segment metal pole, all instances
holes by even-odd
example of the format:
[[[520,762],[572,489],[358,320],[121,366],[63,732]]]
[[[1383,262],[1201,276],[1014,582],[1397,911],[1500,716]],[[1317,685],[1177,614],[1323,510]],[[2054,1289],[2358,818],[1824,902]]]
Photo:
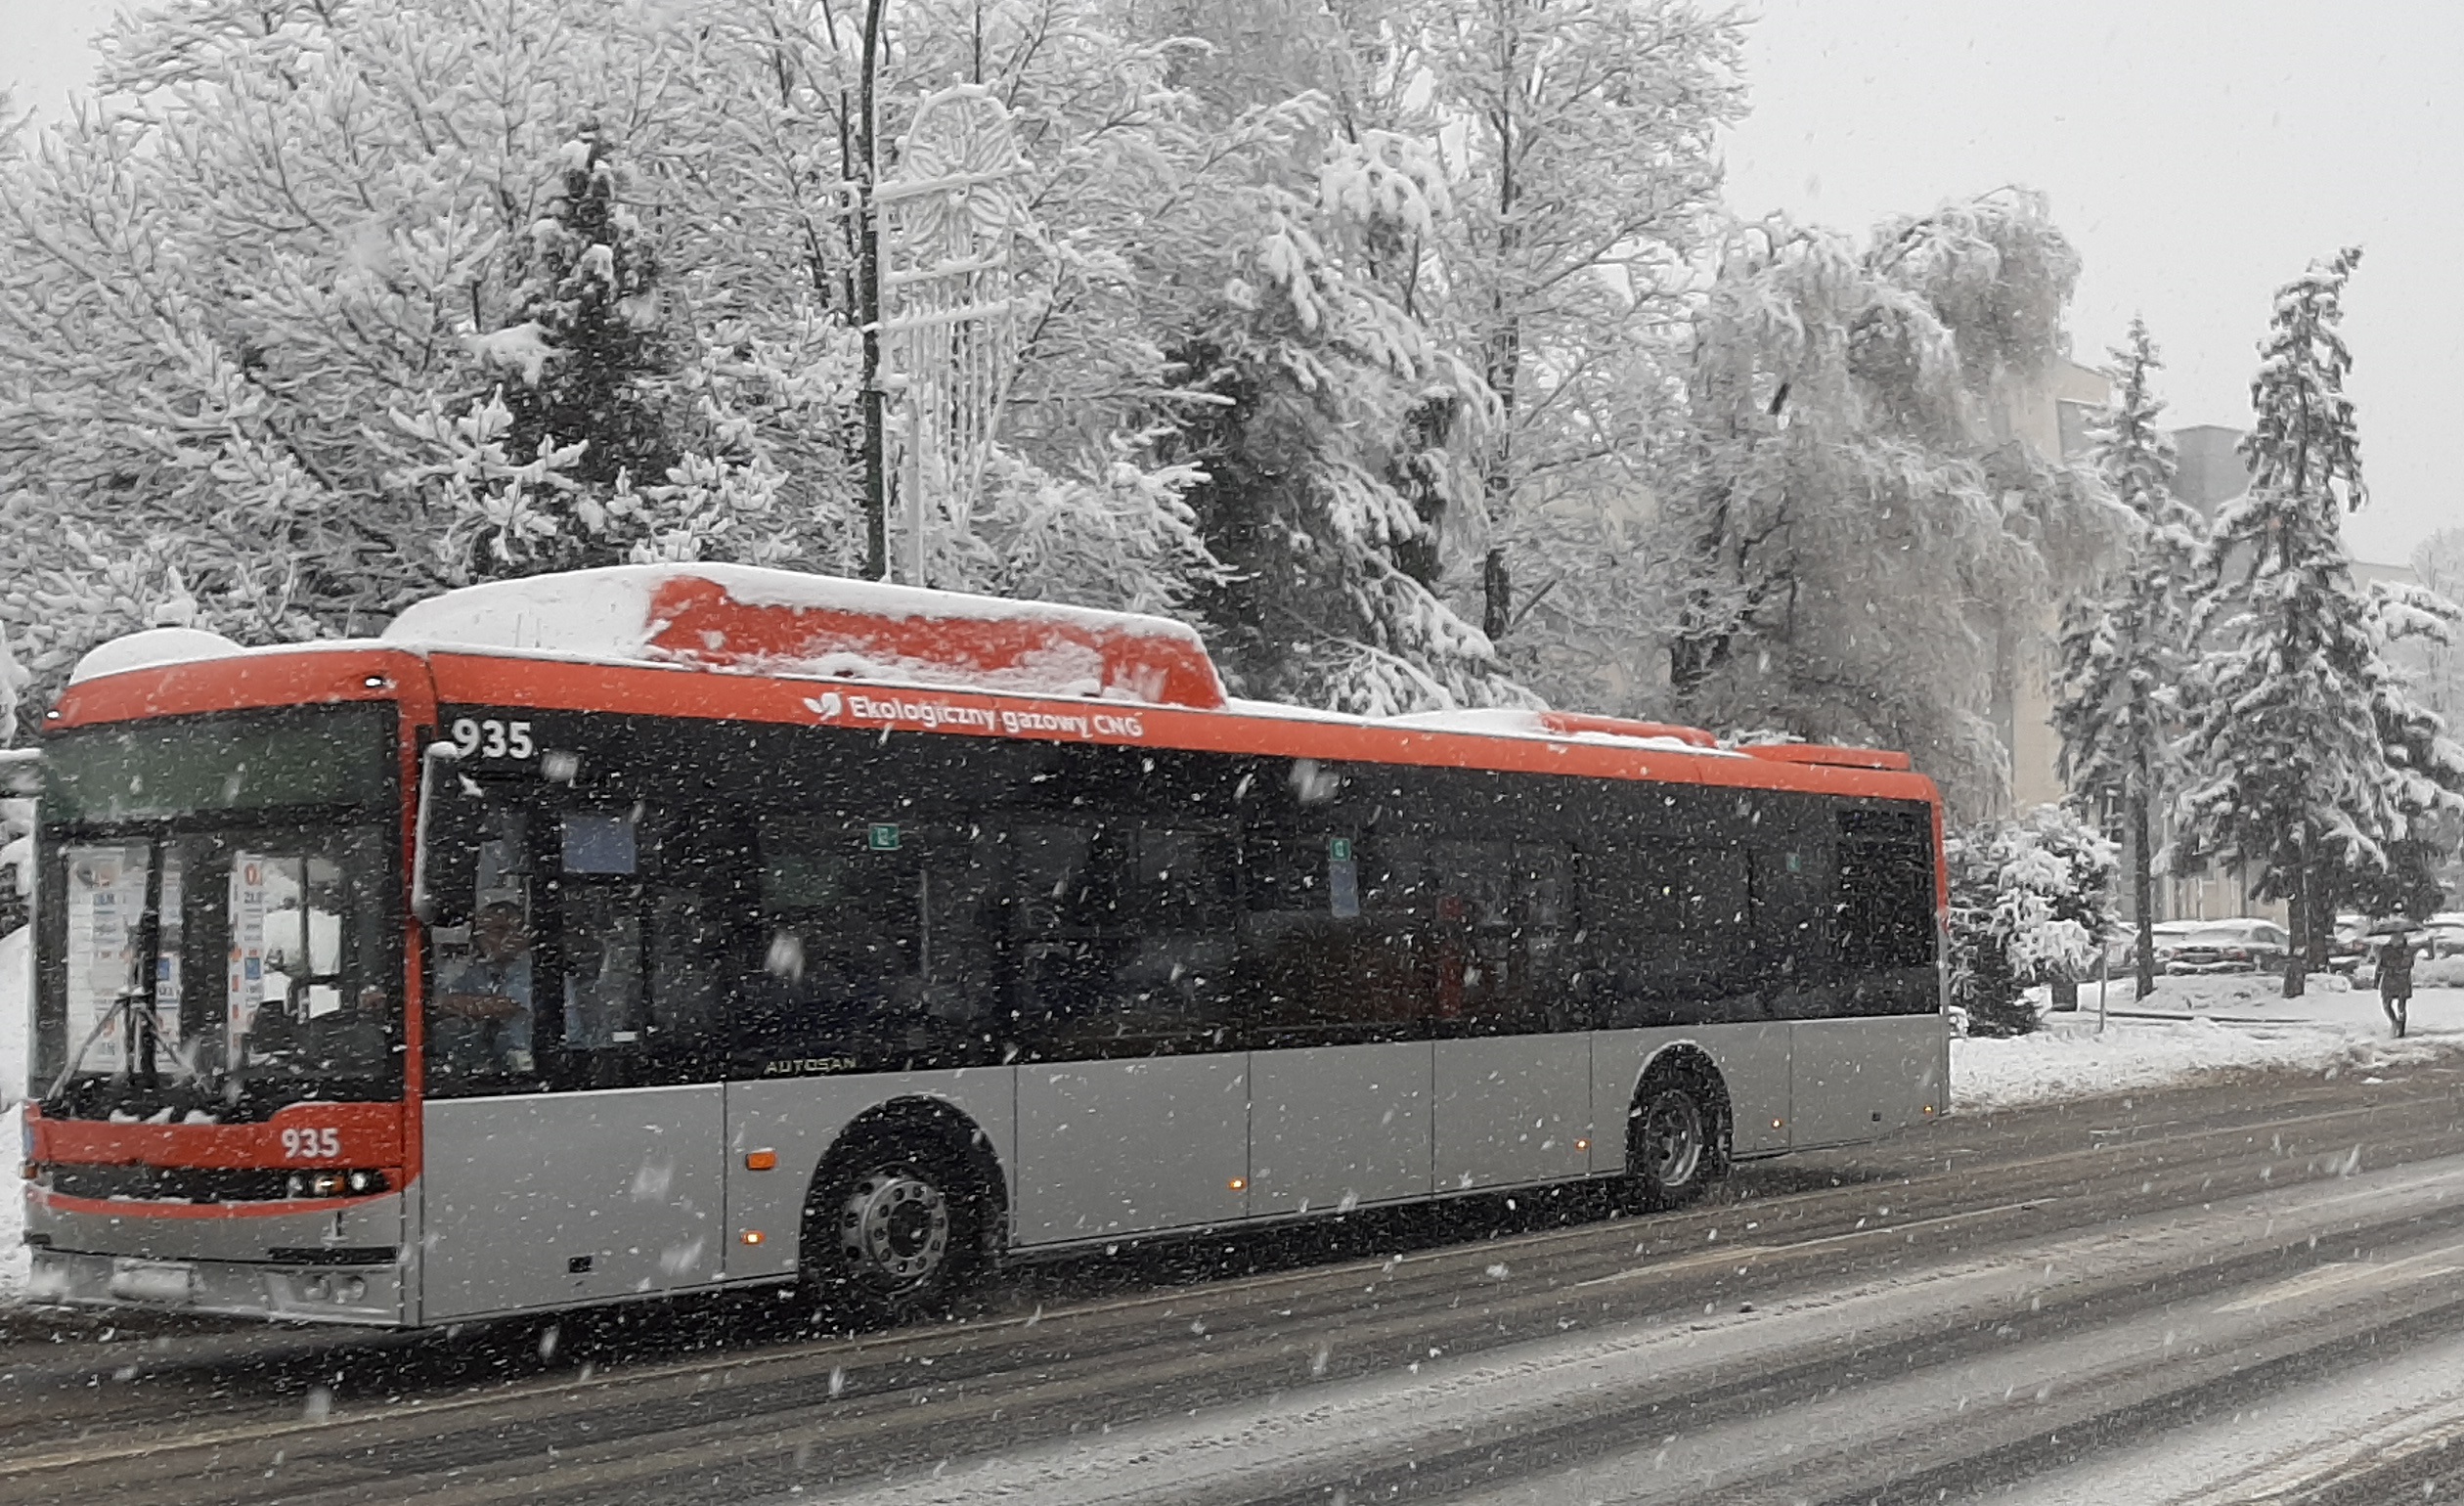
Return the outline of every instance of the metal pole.
[[[2109,949],[2100,956],[2099,964],[2098,1020],[2097,1032],[2100,1036],[2105,1029],[2107,1013],[2107,997],[2109,986],[2110,957]]]
[[[926,586],[926,503],[923,486],[923,455],[922,395],[911,379],[904,394],[908,414],[907,487],[909,491],[912,526],[912,584],[919,587]]]

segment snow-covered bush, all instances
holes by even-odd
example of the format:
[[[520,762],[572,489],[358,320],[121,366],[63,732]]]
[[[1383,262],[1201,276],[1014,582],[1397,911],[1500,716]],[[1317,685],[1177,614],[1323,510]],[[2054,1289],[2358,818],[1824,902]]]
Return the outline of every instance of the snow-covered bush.
[[[2083,976],[2090,967],[2117,921],[2111,907],[2118,849],[2058,806],[2042,806],[2015,820],[1981,824],[1958,833],[1946,843],[1951,879],[1950,953],[1953,1005],[1966,1010],[1972,1035],[2017,1035],[2036,1029],[2037,1016],[2022,997],[2030,986]]]

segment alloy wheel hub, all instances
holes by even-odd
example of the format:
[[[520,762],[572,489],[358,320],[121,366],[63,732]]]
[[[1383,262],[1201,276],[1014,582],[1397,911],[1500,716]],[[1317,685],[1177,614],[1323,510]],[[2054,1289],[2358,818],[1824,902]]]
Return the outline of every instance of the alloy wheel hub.
[[[938,1187],[905,1171],[877,1173],[859,1181],[844,1204],[841,1220],[842,1243],[856,1263],[895,1282],[911,1285],[929,1277],[941,1266],[948,1248],[949,1217],[946,1199]]]

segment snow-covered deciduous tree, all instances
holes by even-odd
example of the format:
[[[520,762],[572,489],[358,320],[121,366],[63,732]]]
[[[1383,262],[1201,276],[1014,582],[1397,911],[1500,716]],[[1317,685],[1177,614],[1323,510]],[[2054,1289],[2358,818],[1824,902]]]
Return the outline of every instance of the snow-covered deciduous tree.
[[[32,674],[20,663],[12,648],[5,621],[0,621],[0,748],[15,746],[20,734],[24,694],[32,680]]]
[[[1991,1035],[2020,1035],[2035,1030],[2038,1018],[2022,995],[2038,984],[2079,980],[2091,972],[2116,925],[2112,892],[2119,859],[2115,845],[2062,807],[2047,805],[2017,819],[1987,821],[1959,832],[1945,842],[1951,884],[1949,971],[1952,1002],[1967,1012],[1970,1032]]]
[[[2420,692],[2427,706],[2453,728],[2464,718],[2464,649],[2451,643],[2418,642],[2414,648],[2414,666],[2420,674]],[[2413,551],[2410,566],[2423,587],[2444,600],[2464,603],[2464,527],[2447,527],[2435,532]]]
[[[1718,129],[1742,113],[1741,23],[1734,13],[1676,0],[1442,0],[1384,10],[1374,73],[1382,121],[1443,142],[1456,211],[1435,231],[1416,293],[1453,348],[1474,361],[1502,410],[1477,455],[1486,537],[1479,569],[1482,631],[1501,642],[1517,622],[1518,576],[1525,598],[1559,580],[1546,503],[1604,488],[1638,504],[1645,489],[1635,469],[1616,463],[1650,448],[1652,421],[1667,417],[1668,332],[1681,323],[1691,259],[1717,235]]]
[[[2093,422],[2089,460],[2142,527],[2126,554],[2093,592],[2071,601],[2065,615],[2052,719],[2061,742],[2060,771],[2084,816],[2124,826],[2133,863],[2133,901],[2137,934],[2135,994],[2144,998],[2153,989],[2155,821],[2177,782],[2174,745],[2181,731],[2178,684],[2190,656],[2190,595],[2206,524],[2200,515],[2174,495],[2174,444],[2156,424],[2165,405],[2153,393],[2150,376],[2161,365],[2144,322],[2134,319],[2128,344],[2113,351],[2120,381],[2116,402]]]
[[[2185,841],[2204,854],[2255,867],[2257,895],[2287,902],[2296,945],[2284,978],[2287,997],[2302,994],[2308,969],[2323,964],[2328,916],[2338,896],[2398,869],[2399,845],[2418,840],[2435,818],[2464,811],[2464,758],[2388,662],[2385,649],[2396,633],[2441,633],[2454,610],[2421,593],[2366,591],[2356,584],[2341,532],[2341,514],[2365,503],[2355,412],[2343,387],[2353,360],[2340,332],[2343,293],[2360,254],[2350,247],[2279,288],[2252,393],[2257,422],[2242,446],[2254,471],[2250,493],[2222,511],[2205,554],[2197,613],[2201,636],[2218,644],[2197,668],[2186,749],[2195,774],[2181,795]]]
[[[115,560],[142,561],[154,540],[179,560],[202,625],[251,642],[370,630],[406,600],[465,579],[604,558],[735,558],[845,571],[862,558],[860,376],[849,181],[858,60],[845,8],[815,0],[729,0],[699,11],[606,0],[358,0],[349,6],[187,0],[138,10],[111,34],[100,90],[0,170],[0,549],[21,573],[0,584],[0,610],[44,685],[118,616],[43,624],[34,598],[75,597],[98,577],[64,521]],[[1217,130],[1165,77],[1177,44],[1141,37],[1132,8],[1101,0],[901,4],[880,82],[887,166],[914,99],[958,77],[995,84],[1022,120],[1034,219],[1021,257],[1026,338],[996,484],[944,584],[1076,593],[1092,604],[1166,604],[1208,571],[1181,498],[1193,476],[1140,445],[1167,374],[1162,348],[1212,289],[1202,270],[1222,244],[1200,233],[1236,190],[1313,171]],[[1087,563],[1109,549],[1120,568],[1105,581]]]
[[[2061,354],[2060,317],[2078,273],[2078,258],[2036,195],[2005,191],[1882,226],[1863,251],[1836,235],[1774,220],[1738,229],[1695,320],[1692,444],[1667,480],[1668,551],[1688,571],[1687,592],[1668,650],[1676,713],[1702,726],[1777,728],[1817,738],[1907,748],[1943,782],[1956,811],[1972,820],[2006,801],[2006,756],[1990,716],[2002,642],[2016,631],[2033,633],[2065,583],[2081,579],[2130,523],[2091,470],[2044,459],[2005,428],[2003,398],[2037,385]]]

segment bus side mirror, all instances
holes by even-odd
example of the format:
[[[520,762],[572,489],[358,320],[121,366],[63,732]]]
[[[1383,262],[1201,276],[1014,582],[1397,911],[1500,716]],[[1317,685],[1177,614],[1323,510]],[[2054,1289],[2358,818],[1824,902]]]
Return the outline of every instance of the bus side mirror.
[[[457,767],[463,754],[453,742],[437,741],[422,750],[413,864],[412,908],[420,922],[433,926],[459,925],[467,922],[474,901],[478,851],[485,808],[484,798]]]

